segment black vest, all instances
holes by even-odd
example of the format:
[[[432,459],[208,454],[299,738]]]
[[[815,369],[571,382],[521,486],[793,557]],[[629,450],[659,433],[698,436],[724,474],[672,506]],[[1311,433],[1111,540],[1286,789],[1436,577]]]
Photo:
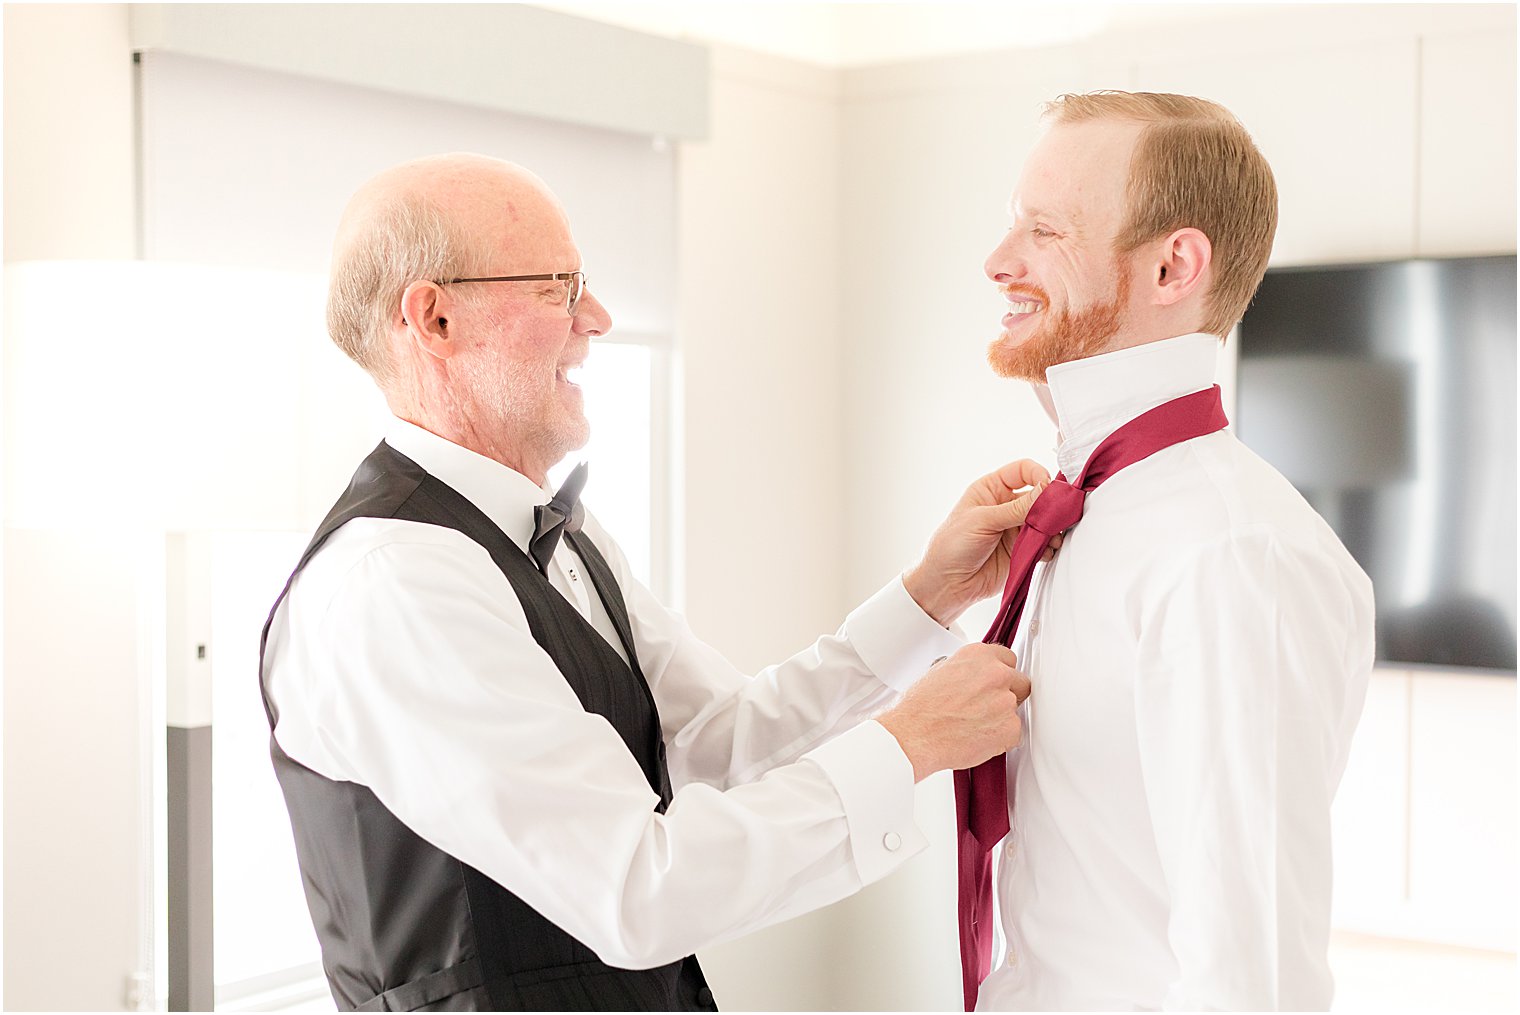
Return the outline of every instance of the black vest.
[[[414,834],[363,785],[329,780],[286,756],[271,735],[271,754],[291,817],[300,869],[333,996],[341,1010],[647,1010],[716,1011],[695,956],[651,970],[615,969],[505,888]],[[609,567],[589,539],[568,535],[619,634],[630,663],[625,662],[547,580],[527,556],[472,503],[383,442],[361,464],[350,485],[318,528],[289,581],[293,580],[332,533],[353,517],[396,518],[454,528],[487,549],[522,603],[534,639],[549,654],[588,712],[602,715],[618,731],[660,799],[656,809],[662,813],[672,797],[657,709],[638,665],[625,604]],[[263,654],[269,623],[261,643],[260,682],[272,732],[278,716],[263,681]]]

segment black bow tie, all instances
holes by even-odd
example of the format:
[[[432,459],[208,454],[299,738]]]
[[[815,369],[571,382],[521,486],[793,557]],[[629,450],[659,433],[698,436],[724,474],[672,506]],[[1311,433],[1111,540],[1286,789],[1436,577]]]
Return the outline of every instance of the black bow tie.
[[[543,573],[547,574],[547,569],[563,533],[580,531],[585,510],[578,500],[587,478],[587,465],[583,462],[576,466],[549,502],[534,508],[535,530],[529,542],[529,554]]]

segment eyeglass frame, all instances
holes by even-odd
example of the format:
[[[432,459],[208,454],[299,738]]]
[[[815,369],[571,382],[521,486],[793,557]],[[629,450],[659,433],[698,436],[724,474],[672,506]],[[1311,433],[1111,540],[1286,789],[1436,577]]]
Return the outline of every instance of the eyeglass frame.
[[[574,282],[567,289],[566,309],[569,316],[574,317],[579,303],[585,292],[588,282],[584,271],[577,270],[569,272],[543,273],[509,276],[475,277],[434,280],[434,284],[442,285],[469,282],[496,282],[561,280]]]

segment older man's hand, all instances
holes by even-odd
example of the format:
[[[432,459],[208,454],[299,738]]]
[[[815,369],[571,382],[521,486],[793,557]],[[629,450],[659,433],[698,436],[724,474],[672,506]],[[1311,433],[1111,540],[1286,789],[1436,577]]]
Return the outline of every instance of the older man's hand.
[[[895,737],[913,767],[916,782],[939,770],[969,768],[1017,746],[1023,733],[1017,707],[1031,693],[1030,677],[1017,669],[1017,658],[1009,648],[994,644],[970,644],[935,664],[904,696],[896,706],[877,717],[879,724]]]
[[[932,537],[921,561],[902,576],[907,591],[927,614],[946,627],[969,606],[1000,591],[1007,579],[1012,544],[1034,500],[1051,480],[1047,469],[1026,458],[1011,463],[973,483]],[[1046,557],[1061,543],[1058,535]]]

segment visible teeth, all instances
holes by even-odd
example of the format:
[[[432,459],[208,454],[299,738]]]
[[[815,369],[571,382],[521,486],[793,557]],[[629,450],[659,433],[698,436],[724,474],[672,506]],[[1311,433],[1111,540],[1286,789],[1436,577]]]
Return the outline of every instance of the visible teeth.
[[[583,365],[577,365],[568,367],[561,371],[562,375],[569,383],[579,383]]]
[[[1040,311],[1040,304],[1032,301],[1027,301],[1023,302],[1010,302],[1010,312],[1017,314],[1031,314]]]

